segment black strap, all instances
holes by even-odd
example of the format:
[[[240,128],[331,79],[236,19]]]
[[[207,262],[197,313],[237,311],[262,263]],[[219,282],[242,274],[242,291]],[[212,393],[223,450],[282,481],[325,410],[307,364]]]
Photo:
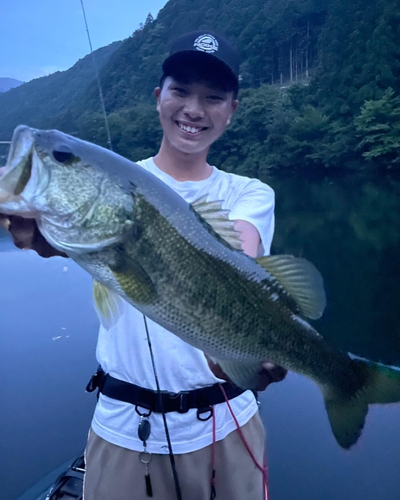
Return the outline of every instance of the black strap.
[[[176,411],[180,413],[185,413],[190,409],[198,409],[198,415],[200,419],[206,420],[211,416],[208,414],[211,406],[224,402],[225,399],[218,383],[212,386],[188,391],[182,391],[178,393],[173,393],[165,391],[158,392],[148,389],[117,379],[106,373],[99,367],[98,371],[91,378],[86,388],[86,392],[92,392],[98,389],[101,393],[110,398],[119,400],[156,413],[167,412]],[[241,394],[245,391],[229,383],[222,384],[228,399],[233,399]]]

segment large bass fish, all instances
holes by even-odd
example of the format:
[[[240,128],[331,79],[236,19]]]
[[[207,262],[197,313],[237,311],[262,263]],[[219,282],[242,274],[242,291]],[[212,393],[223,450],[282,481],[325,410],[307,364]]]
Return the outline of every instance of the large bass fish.
[[[160,180],[134,163],[108,150],[57,131],[43,131],[20,126],[15,131],[5,173],[0,179],[0,213],[35,218],[40,231],[49,244],[66,254],[93,276],[95,305],[103,324],[108,327],[119,318],[122,298],[153,320],[210,356],[239,387],[253,388],[263,361],[268,360],[312,379],[321,388],[333,432],[339,444],[346,449],[356,442],[363,427],[369,404],[400,402],[400,373],[388,368],[351,359],[331,346],[303,317],[318,319],[326,306],[322,279],[314,266],[305,260],[286,255],[265,257],[254,260],[243,253],[232,223],[218,201],[209,203],[205,197],[190,205]]]

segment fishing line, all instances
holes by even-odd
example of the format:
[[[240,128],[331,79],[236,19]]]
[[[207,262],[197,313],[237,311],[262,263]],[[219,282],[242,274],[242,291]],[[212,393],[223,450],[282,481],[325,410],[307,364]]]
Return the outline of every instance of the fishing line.
[[[174,480],[176,495],[177,500],[182,500],[182,494],[175,462],[175,457],[172,448],[171,440],[167,423],[167,418],[163,406],[160,385],[158,379],[155,361],[148,328],[146,316],[143,313],[143,317],[146,330],[147,340],[149,347],[150,354],[157,390],[159,397],[161,409],[161,413],[163,418],[165,433],[167,440],[169,454],[169,458],[171,463],[172,473]],[[100,96],[100,100],[107,132],[107,140],[109,148],[112,151],[111,137],[103,94],[100,78],[95,56],[93,50],[89,29],[86,17],[85,8],[83,4],[83,0],[80,0],[82,8],[83,17],[85,21],[86,31],[89,42],[90,52],[92,56],[93,64]]]
[[[175,459],[172,448],[169,431],[163,405],[160,386],[156,368],[154,356],[147,323],[147,319],[145,315],[143,315],[148,343],[157,390],[159,397],[161,410],[168,447],[171,466],[177,498],[177,500],[182,500],[182,497],[180,485],[176,467]],[[85,11],[83,0],[80,0],[90,48],[90,52],[92,57],[99,93],[106,128],[109,148],[112,152],[113,151],[109,126],[108,120],[106,112],[103,94],[98,68],[92,46],[90,34]]]
[[[90,48],[90,52],[92,56],[92,60],[95,74],[99,92],[102,110],[104,116],[107,136],[107,140],[110,150],[113,151],[110,132],[108,120],[106,113],[105,105],[103,95],[101,83],[97,64],[93,50],[91,40],[90,34],[87,21],[86,16],[83,0],[80,0],[81,5],[88,38]]]
[[[175,487],[177,498],[177,500],[182,500],[182,497],[179,480],[177,473],[175,459],[173,452],[168,428],[167,424],[166,417],[163,406],[162,397],[159,397],[160,406],[163,419],[166,436],[169,452],[170,461],[174,480]],[[147,319],[145,315],[143,315],[148,343],[149,347],[153,370],[158,394],[161,396],[161,391],[157,374],[154,355],[151,342],[148,328]]]

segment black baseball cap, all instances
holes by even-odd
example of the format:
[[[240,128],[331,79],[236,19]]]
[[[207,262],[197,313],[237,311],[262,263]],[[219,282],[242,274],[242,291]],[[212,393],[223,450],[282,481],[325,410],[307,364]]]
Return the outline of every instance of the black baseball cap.
[[[174,41],[170,50],[170,54],[164,62],[162,66],[164,76],[169,76],[178,77],[182,74],[191,70],[197,71],[198,75],[205,74],[210,75],[224,82],[230,88],[237,91],[239,80],[239,56],[235,48],[223,35],[207,30],[203,30],[185,34]]]

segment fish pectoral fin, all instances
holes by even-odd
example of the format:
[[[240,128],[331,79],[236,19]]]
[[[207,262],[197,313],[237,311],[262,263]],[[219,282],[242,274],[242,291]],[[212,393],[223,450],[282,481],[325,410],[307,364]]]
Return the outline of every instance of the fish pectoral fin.
[[[118,294],[96,280],[93,280],[93,293],[95,310],[103,327],[107,330],[116,323],[122,314],[124,309],[124,301]]]
[[[242,250],[242,242],[239,232],[235,230],[235,221],[230,220],[228,216],[229,211],[222,209],[222,201],[216,200],[218,201],[207,202],[207,194],[191,204],[192,209],[205,220],[220,237],[233,248],[237,250]]]
[[[126,254],[122,252],[118,260],[118,264],[110,267],[111,270],[115,278],[128,298],[137,304],[145,305],[153,303],[158,294],[157,293],[156,286],[143,268]]]
[[[246,363],[235,361],[218,360],[214,358],[213,361],[218,364],[223,371],[231,380],[236,385],[244,389],[256,390],[259,382],[260,374],[262,370],[262,362],[256,362]]]
[[[295,302],[298,307],[301,314],[310,319],[319,319],[322,315],[326,305],[326,298],[322,276],[312,263],[302,258],[297,258],[290,255],[277,255],[275,256],[265,256],[256,259],[256,262],[271,274],[279,283]]]

